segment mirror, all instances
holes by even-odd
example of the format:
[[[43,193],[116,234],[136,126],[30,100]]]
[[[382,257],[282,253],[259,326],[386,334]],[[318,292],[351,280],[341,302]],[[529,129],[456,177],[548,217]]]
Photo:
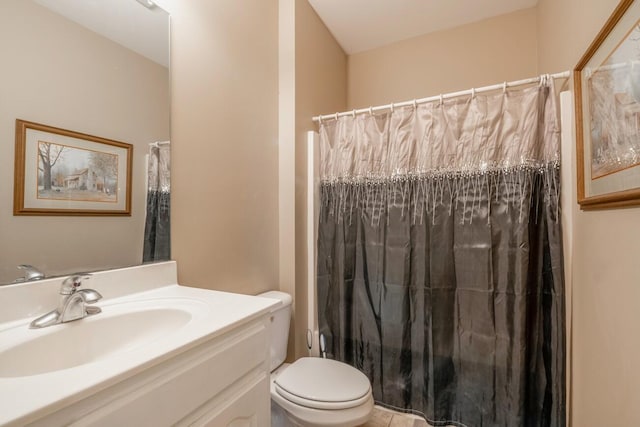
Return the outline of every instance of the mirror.
[[[142,262],[146,208],[147,158],[150,143],[170,140],[169,25],[169,15],[157,6],[145,7],[146,0],[3,0],[0,4],[0,51],[4,59],[0,75],[0,201],[0,283],[9,283],[24,276],[24,271],[16,269],[19,264],[32,264],[49,276],[135,265]],[[133,144],[131,216],[13,216],[15,139],[16,119],[28,121],[122,142]]]

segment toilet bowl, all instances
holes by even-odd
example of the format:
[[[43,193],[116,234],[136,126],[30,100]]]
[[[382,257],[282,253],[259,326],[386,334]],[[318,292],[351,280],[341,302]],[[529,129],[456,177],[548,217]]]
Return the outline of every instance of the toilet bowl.
[[[295,425],[306,427],[328,427],[332,426],[351,427],[363,424],[371,417],[374,404],[369,380],[364,374],[351,366],[341,362],[329,359],[307,357],[301,358],[291,364],[283,364],[286,354],[290,314],[292,299],[287,293],[272,291],[258,296],[280,300],[282,304],[276,307],[272,313],[271,374],[270,390],[272,402],[283,410],[289,420]]]

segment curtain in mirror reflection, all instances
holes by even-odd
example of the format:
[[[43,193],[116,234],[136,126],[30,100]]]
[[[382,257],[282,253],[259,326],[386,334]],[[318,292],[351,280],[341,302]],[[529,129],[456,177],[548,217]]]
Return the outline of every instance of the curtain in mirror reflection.
[[[150,145],[148,165],[148,180],[147,211],[145,225],[143,258],[143,262],[170,260],[170,146],[168,141]]]

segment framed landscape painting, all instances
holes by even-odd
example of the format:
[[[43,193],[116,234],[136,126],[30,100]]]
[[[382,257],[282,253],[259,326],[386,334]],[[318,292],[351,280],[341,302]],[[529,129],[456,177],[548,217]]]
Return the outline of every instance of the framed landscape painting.
[[[14,215],[123,216],[131,216],[131,178],[133,146],[129,144],[18,119],[16,125],[14,198]]]
[[[577,159],[578,201],[584,210],[640,205],[640,0],[622,0],[574,70],[576,115]]]

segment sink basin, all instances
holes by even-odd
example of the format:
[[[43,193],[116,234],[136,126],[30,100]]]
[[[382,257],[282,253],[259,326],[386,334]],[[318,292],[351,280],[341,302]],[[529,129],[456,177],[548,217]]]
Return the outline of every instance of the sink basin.
[[[71,368],[115,357],[128,351],[140,348],[162,339],[168,339],[195,319],[205,316],[208,310],[207,305],[198,300],[185,298],[158,298],[146,300],[100,305],[102,313],[82,319],[37,330],[28,329],[28,323],[0,331],[0,378],[32,376]]]

